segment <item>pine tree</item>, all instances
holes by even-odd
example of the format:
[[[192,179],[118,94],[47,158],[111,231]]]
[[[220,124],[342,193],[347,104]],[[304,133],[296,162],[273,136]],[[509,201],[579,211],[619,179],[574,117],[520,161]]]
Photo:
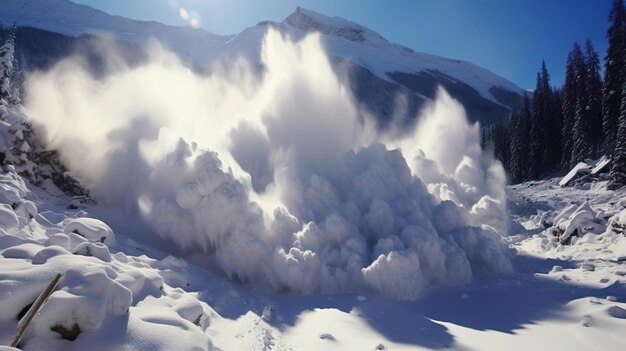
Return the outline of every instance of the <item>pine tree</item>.
[[[531,174],[528,164],[528,158],[530,147],[530,140],[531,122],[532,114],[530,105],[530,101],[527,94],[524,93],[523,107],[520,113],[519,118],[518,130],[521,144],[519,150],[520,159],[521,175],[521,182],[530,178]]]
[[[530,177],[534,178],[543,173],[556,167],[560,162],[561,140],[560,135],[562,121],[560,119],[560,113],[556,112],[560,109],[555,104],[554,93],[550,86],[549,79],[549,74],[545,62],[542,62],[542,66],[540,71],[537,75],[537,82],[533,97],[532,117],[531,121],[530,142],[529,158],[532,167]]]
[[[525,157],[522,153],[522,137],[520,128],[521,112],[512,112],[508,127],[509,135],[509,158],[508,169],[512,183],[517,183],[522,181],[523,177],[523,160]]]
[[[620,116],[621,98],[624,80],[622,69],[625,63],[624,50],[626,36],[626,9],[625,11],[623,0],[614,0],[609,16],[610,26],[607,33],[608,43],[607,55],[605,61],[605,69],[604,86],[602,96],[602,108],[603,132],[606,143],[608,154],[612,153],[615,148],[615,144],[618,126],[618,116]]]
[[[606,187],[611,190],[616,190],[626,185],[626,86],[622,91],[622,95],[621,112],[618,121],[618,129],[616,137],[615,146],[613,153],[613,158],[609,185]]]
[[[572,132],[573,138],[572,149],[569,161],[569,168],[591,156],[591,149],[590,118],[588,87],[588,80],[589,75],[583,54],[577,43],[574,48],[572,59],[576,74],[574,85],[576,100],[576,106],[574,118],[574,123]]]
[[[507,126],[503,120],[502,120],[492,125],[492,134],[493,152],[495,157],[502,162],[503,165],[507,165],[509,156],[508,150],[507,131]]]
[[[542,115],[541,105],[539,104],[541,91],[541,78],[540,73],[537,73],[537,79],[536,88],[533,94],[533,106],[531,111],[529,149],[529,178],[536,178],[542,170],[543,146],[543,140],[545,140],[543,133],[544,128],[541,126],[543,113]]]
[[[585,54],[584,56],[587,74],[586,88],[587,102],[588,109],[587,114],[589,130],[589,139],[592,149],[592,156],[595,157],[598,155],[599,148],[603,138],[602,125],[602,81],[600,75],[600,66],[599,57],[590,40],[587,40],[585,44]]]
[[[11,98],[12,89],[11,86],[11,77],[13,72],[14,58],[14,50],[15,28],[13,26],[4,44],[0,48],[0,104],[6,104]]]
[[[566,66],[566,74],[563,89],[563,101],[562,106],[563,124],[561,133],[562,139],[561,171],[567,172],[571,167],[570,163],[573,141],[573,129],[575,117],[577,100],[576,89],[576,72],[573,61],[574,53],[577,44],[575,44],[575,48],[569,53]]]
[[[571,167],[579,162],[583,161],[590,156],[591,150],[589,130],[585,110],[586,112],[586,105],[583,98],[577,100],[575,119],[573,129],[573,141],[570,163]]]
[[[563,127],[563,116],[561,108],[563,96],[562,89],[555,88],[551,90],[550,111],[550,137],[548,140],[548,147],[551,149],[547,151],[548,163],[548,170],[558,170],[560,167],[562,156],[563,141],[561,131]]]

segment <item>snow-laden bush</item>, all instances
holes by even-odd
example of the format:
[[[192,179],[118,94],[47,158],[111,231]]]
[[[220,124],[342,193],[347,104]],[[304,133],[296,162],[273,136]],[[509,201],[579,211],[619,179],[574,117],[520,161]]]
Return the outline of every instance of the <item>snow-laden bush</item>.
[[[588,233],[593,233],[598,234],[603,232],[605,227],[604,222],[592,208],[588,201],[579,206],[572,205],[561,211],[554,221],[554,226],[548,230],[552,237],[562,244],[569,244],[573,237],[581,237]]]
[[[609,222],[609,227],[613,232],[626,235],[626,209],[623,210],[612,217]]]
[[[103,243],[109,246],[115,244],[115,237],[110,227],[101,221],[93,218],[78,218],[74,219],[70,219],[63,222],[65,234],[74,233],[83,236],[89,241]]]

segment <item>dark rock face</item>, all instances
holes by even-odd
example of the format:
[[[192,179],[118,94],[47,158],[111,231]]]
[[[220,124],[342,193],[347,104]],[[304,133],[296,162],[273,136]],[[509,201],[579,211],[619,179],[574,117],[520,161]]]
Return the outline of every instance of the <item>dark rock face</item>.
[[[516,109],[521,107],[523,97],[516,93],[497,88],[492,88],[492,93],[498,102],[511,108],[506,107],[496,103],[481,96],[479,92],[467,84],[457,80],[441,72],[428,70],[423,72],[415,73],[393,72],[388,74],[389,77],[411,91],[418,94],[431,98],[435,97],[437,87],[441,86],[446,89],[451,96],[462,103],[468,115],[468,118],[473,122],[480,121],[484,125],[492,124],[508,116],[512,108]]]
[[[358,103],[378,118],[377,123],[379,128],[386,129],[393,123],[400,123],[400,127],[413,125],[421,109],[428,100],[436,97],[437,87],[442,86],[454,98],[460,101],[463,105],[471,122],[480,121],[482,125],[488,125],[507,118],[512,109],[520,109],[524,98],[515,92],[496,87],[492,87],[490,91],[499,104],[483,97],[480,93],[470,86],[447,75],[437,71],[429,71],[414,73],[396,72],[388,73],[389,80],[382,79],[366,68],[347,59],[335,58],[333,62],[333,66],[340,79],[348,85],[357,103]]]

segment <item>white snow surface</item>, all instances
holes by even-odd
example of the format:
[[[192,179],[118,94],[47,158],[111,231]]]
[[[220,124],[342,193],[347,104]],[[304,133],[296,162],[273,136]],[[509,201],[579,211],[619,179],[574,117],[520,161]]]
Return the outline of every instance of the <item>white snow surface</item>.
[[[512,275],[486,278],[469,284],[430,291],[419,300],[412,302],[391,301],[372,295],[340,294],[304,296],[270,293],[226,280],[203,268],[202,260],[176,258],[134,241],[117,231],[117,241],[110,246],[88,242],[83,236],[66,234],[63,224],[74,218],[85,218],[98,209],[64,210],[71,198],[51,195],[23,181],[10,169],[0,175],[0,182],[19,195],[18,201],[31,201],[39,209],[36,217],[29,219],[15,211],[19,224],[4,225],[0,238],[0,344],[8,344],[15,334],[20,311],[33,301],[57,272],[65,273],[60,285],[37,315],[19,346],[23,350],[213,350],[337,350],[360,349],[427,350],[446,348],[457,350],[499,348],[518,350],[550,348],[556,350],[619,350],[623,347],[622,332],[626,324],[626,268],[626,236],[610,228],[598,234],[590,233],[567,246],[551,240],[548,231],[543,231],[541,221],[559,217],[566,203],[577,203],[605,213],[609,222],[626,226],[625,194],[606,192],[604,183],[599,183],[590,191],[569,191],[559,187],[556,180],[521,184],[509,189],[514,235],[507,239],[517,253]],[[69,329],[75,324],[80,325],[81,332],[74,341],[64,340],[50,327],[61,325]],[[85,244],[100,245],[103,255],[77,253],[76,248]]]
[[[605,155],[603,155],[595,164],[591,172],[592,176],[606,170],[606,167],[611,164],[611,159],[609,158]]]
[[[564,186],[570,183],[575,177],[579,176],[579,173],[589,173],[593,167],[584,162],[580,162],[574,166],[559,182],[559,186]]]

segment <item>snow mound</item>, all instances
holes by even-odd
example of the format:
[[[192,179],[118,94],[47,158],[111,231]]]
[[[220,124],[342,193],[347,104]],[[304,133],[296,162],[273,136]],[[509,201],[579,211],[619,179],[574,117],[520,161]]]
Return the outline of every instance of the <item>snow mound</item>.
[[[15,205],[0,204],[2,223],[0,235],[0,344],[9,344],[16,334],[18,325],[34,301],[58,272],[64,275],[59,285],[35,316],[18,347],[25,350],[143,349],[158,350],[186,349],[191,350],[213,350],[212,344],[205,331],[215,312],[191,295],[177,288],[170,287],[155,267],[185,267],[176,258],[168,257],[162,261],[139,257],[129,257],[122,253],[111,254],[108,247],[116,241],[112,230],[101,221],[90,218],[65,219],[57,223],[41,215],[32,199],[42,196],[49,201],[45,194],[34,196],[25,186],[20,176],[10,170],[0,175],[0,182],[11,196],[0,201],[10,201]],[[51,213],[49,202],[46,206],[45,215],[58,219],[62,212]],[[167,276],[173,281],[182,280],[171,271]]]
[[[101,221],[93,218],[75,218],[62,223],[64,226],[64,233],[67,234],[73,233],[82,236],[91,242],[96,242],[103,243],[109,246],[115,244],[115,237],[113,232],[110,227]]]
[[[612,217],[609,222],[609,227],[613,232],[626,235],[626,209],[623,210]]]
[[[593,233],[598,234],[603,232],[606,227],[603,223],[603,220],[598,218],[598,214],[592,209],[589,202],[584,202],[583,204],[577,207],[573,205],[565,209],[555,218],[554,226],[549,232],[562,244],[569,244],[573,237],[581,237],[588,233]]]
[[[209,316],[214,314],[207,306],[183,291],[166,287],[161,277],[149,268],[137,268],[134,262],[119,261],[113,255],[102,259],[101,254],[95,254],[94,248],[98,247],[108,254],[108,248],[100,243],[85,242],[76,250],[80,253],[83,248],[91,248],[91,255],[73,254],[57,246],[46,247],[42,244],[26,243],[2,250],[0,278],[0,326],[10,332],[16,329],[17,322],[57,272],[65,274],[58,287],[33,320],[25,337],[20,345],[26,350],[47,349],[82,349],[91,343],[89,335],[107,335],[107,330],[117,330],[106,343],[108,350],[138,343],[145,349],[145,340],[135,338],[140,335],[152,335],[149,349],[170,350],[175,344],[185,349],[212,350],[211,342],[203,331],[208,326]],[[116,324],[127,325],[125,330],[116,329]],[[61,335],[73,343],[64,345]],[[159,330],[160,334],[154,334],[152,330]],[[11,335],[0,335],[2,339]]]

